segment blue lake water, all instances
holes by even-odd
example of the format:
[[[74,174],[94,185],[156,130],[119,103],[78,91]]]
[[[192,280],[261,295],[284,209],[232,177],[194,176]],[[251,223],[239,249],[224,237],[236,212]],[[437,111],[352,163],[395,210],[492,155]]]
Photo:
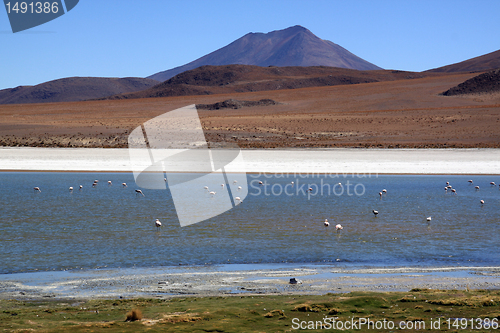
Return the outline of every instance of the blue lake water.
[[[145,197],[136,195],[133,175],[128,173],[108,173],[2,172],[0,178],[0,273],[102,268],[149,267],[184,265],[270,263],[314,263],[357,266],[408,266],[431,267],[466,266],[500,266],[500,192],[498,185],[490,187],[491,180],[500,183],[500,176],[392,176],[335,178],[315,175],[293,175],[288,177],[248,175],[249,194],[241,204],[221,215],[191,226],[180,227],[169,190],[144,190]],[[323,194],[311,195],[299,189],[303,183],[307,189],[310,184],[325,185]],[[279,190],[293,180],[295,188],[286,194]],[[443,191],[447,181],[456,189],[457,195]],[[158,217],[164,226],[158,231],[153,224]],[[338,234],[334,227],[338,222],[345,228]],[[92,189],[93,179],[99,179],[99,185]],[[266,186],[255,185],[258,180],[266,181]],[[329,219],[330,226],[326,229],[322,222]],[[34,186],[41,187],[41,193],[33,191]],[[343,189],[333,186],[339,182],[343,183]],[[121,186],[122,181],[130,184],[126,189]],[[376,218],[372,213],[373,209],[380,211]],[[379,191],[388,189],[380,199]],[[468,184],[467,179],[474,179],[474,185]],[[481,186],[479,191],[474,189],[475,184]],[[433,217],[431,222],[425,221],[428,216]],[[71,194],[69,186],[75,187]],[[336,192],[327,192],[328,187]]]

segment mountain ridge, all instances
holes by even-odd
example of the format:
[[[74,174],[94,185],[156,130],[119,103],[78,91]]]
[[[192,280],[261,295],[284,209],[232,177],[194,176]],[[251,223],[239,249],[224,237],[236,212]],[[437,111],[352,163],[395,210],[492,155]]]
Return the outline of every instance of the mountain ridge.
[[[79,77],[70,77],[49,81],[33,86],[21,86],[0,90],[0,104],[46,103],[57,102],[79,101],[104,97],[116,94],[134,92],[146,89],[159,83],[160,82],[150,79],[130,77],[126,78]]]
[[[490,70],[500,68],[500,49],[489,53],[472,58],[456,63],[432,69],[425,71],[428,72],[444,72],[448,73],[455,72],[478,72]]]
[[[438,73],[421,73],[401,71],[377,70],[362,71],[335,67],[317,66],[303,67],[299,66],[281,67],[263,67],[251,65],[234,65],[214,66],[206,65],[179,74],[157,85],[142,91],[105,97],[100,99],[132,99],[139,98],[204,95],[278,90],[325,86],[345,85],[420,78],[428,76],[447,75]]]
[[[281,30],[277,30],[266,33],[248,33],[223,47],[184,65],[156,73],[147,77],[159,81],[165,81],[178,74],[205,65],[211,65],[215,66],[236,64],[262,66],[260,67],[274,66],[278,67],[295,66],[325,66],[364,70],[380,70],[381,68],[353,54],[344,48],[330,41],[321,39],[304,27],[297,25]]]

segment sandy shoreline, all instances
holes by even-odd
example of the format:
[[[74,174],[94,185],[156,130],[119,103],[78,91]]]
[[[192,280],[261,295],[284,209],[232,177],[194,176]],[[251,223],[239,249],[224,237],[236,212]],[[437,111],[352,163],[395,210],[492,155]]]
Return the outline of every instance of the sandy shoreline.
[[[244,162],[240,169],[245,172],[252,173],[266,172],[271,173],[333,173],[356,174],[500,174],[500,149],[375,149],[334,148],[330,149],[282,149],[260,150],[241,150]],[[0,171],[66,171],[89,172],[93,171],[112,172],[131,172],[133,168],[130,162],[128,149],[78,148],[24,148],[0,148]]]
[[[210,296],[256,294],[320,294],[356,291],[406,291],[416,288],[427,289],[500,289],[500,267],[398,268],[372,269],[353,269],[324,265],[276,264],[260,265],[191,266],[179,267],[140,268],[25,273],[0,275],[0,298],[31,300],[52,298],[63,299],[103,299],[144,297],[151,298],[165,298],[179,296]],[[293,276],[302,283],[293,285],[288,282]]]

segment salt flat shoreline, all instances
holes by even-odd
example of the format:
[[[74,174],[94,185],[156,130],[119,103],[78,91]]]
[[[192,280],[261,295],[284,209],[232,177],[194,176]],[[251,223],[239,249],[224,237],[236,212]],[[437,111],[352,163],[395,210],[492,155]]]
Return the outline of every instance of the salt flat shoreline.
[[[290,149],[242,150],[241,154],[245,162],[237,167],[240,172],[257,173],[304,173],[371,174],[437,174],[492,175],[500,174],[500,149],[491,148],[469,149],[396,149],[332,148],[330,149]],[[130,162],[129,149],[115,148],[108,149],[102,148],[55,148],[5,147],[0,149],[0,171],[108,172],[130,172],[135,171]]]
[[[341,268],[328,265],[273,264],[251,265],[198,266],[143,268],[80,270],[56,272],[52,271],[46,272],[7,274],[0,275],[0,299],[11,299],[34,300],[51,298],[64,299],[93,299],[136,298],[140,297],[153,298],[166,298],[180,296],[198,296],[298,294],[313,294],[342,293],[356,291],[408,291],[415,288],[459,290],[474,289],[500,289],[500,267],[449,267],[427,268],[369,268],[357,269]],[[302,282],[294,285],[289,283],[292,277]]]

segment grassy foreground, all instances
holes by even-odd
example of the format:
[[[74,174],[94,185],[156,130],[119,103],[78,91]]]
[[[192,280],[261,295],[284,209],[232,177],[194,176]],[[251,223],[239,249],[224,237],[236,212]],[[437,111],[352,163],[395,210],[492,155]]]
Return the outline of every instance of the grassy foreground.
[[[399,330],[400,325],[412,328],[404,331],[491,332],[500,331],[495,325],[500,319],[500,290],[457,291],[443,290],[415,290],[407,292],[358,292],[317,296],[306,295],[201,297],[192,297],[164,299],[151,299],[68,301],[53,300],[47,301],[28,301],[0,300],[0,331],[73,332],[139,332],[143,331],[158,332],[272,332],[295,331],[301,327],[320,332],[322,328],[331,331],[343,325],[344,332],[357,331],[364,332],[368,331],[387,332]],[[143,318],[135,321],[126,321],[127,315],[132,319]],[[371,321],[373,326],[359,325]],[[351,328],[353,322],[359,324]],[[396,326],[391,328],[391,322]]]

